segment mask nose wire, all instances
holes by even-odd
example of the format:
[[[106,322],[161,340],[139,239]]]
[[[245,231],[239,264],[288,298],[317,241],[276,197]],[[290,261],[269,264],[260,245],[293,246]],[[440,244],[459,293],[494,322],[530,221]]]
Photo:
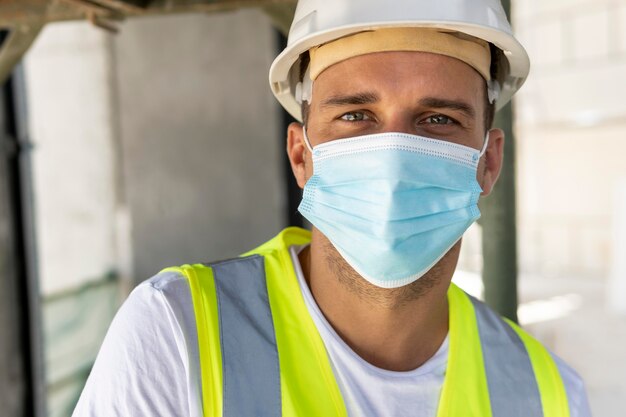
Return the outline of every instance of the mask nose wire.
[[[479,158],[483,156],[485,154],[489,141],[489,133],[488,131],[485,137],[484,143],[479,155],[478,156]]]
[[[311,153],[311,154],[313,153],[313,149],[310,142],[306,132],[306,128],[303,124],[302,130],[303,128],[303,135],[305,144],[308,149]]]

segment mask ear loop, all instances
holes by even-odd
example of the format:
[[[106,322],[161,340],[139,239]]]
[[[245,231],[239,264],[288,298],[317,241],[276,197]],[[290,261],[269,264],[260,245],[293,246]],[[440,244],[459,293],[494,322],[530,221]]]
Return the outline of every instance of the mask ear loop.
[[[309,151],[313,154],[313,149],[311,145],[308,137],[306,132],[306,128],[303,124],[302,130],[303,128],[303,135],[305,144]]]
[[[478,156],[478,158],[482,157],[485,153],[489,142],[489,132],[486,133],[488,134],[486,134],[483,146]]]

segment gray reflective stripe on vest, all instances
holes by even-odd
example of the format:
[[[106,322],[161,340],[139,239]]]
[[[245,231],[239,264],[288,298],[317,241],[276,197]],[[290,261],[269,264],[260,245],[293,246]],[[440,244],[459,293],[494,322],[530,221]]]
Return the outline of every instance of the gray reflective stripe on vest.
[[[279,364],[273,322],[268,298],[263,257],[257,255],[223,262],[211,265],[216,287],[221,345],[223,374],[223,417],[278,417],[282,414]]]
[[[543,417],[543,412],[540,394],[530,359],[522,341],[514,330],[496,314],[481,302],[470,296],[475,309],[484,361],[492,413],[492,417]]]

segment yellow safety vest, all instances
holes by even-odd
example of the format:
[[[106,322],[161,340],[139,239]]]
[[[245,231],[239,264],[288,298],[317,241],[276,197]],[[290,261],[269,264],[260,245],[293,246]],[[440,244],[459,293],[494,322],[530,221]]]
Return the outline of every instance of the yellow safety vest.
[[[256,249],[237,258],[205,265],[200,264],[169,268],[188,277],[196,319],[201,373],[203,412],[205,417],[257,417],[284,416],[347,417],[347,412],[323,342],[304,302],[288,248],[293,245],[304,245],[310,243],[310,232],[297,228],[287,228],[273,239]],[[438,408],[438,417],[569,417],[568,401],[560,374],[549,352],[538,342],[513,323],[503,320],[482,303],[452,284],[448,293],[449,309],[449,348],[447,368]]]

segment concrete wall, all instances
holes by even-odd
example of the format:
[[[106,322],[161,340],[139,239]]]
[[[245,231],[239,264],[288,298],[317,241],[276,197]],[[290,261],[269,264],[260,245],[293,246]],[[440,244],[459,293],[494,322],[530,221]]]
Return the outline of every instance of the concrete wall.
[[[231,14],[166,16],[125,22],[116,37],[82,22],[48,25],[26,57],[25,66],[33,150],[35,212],[43,309],[49,416],[69,416],[118,303],[123,292],[167,266],[236,256],[273,236],[286,222],[281,158],[285,140],[279,129],[279,112],[267,84],[268,69],[275,52],[275,35],[268,19],[259,11],[247,10]]]
[[[28,97],[30,127],[34,144],[33,159],[34,190],[36,202],[35,210],[42,293],[46,295],[79,285],[86,280],[98,279],[107,272],[118,268],[115,244],[116,221],[115,216],[117,205],[114,177],[116,166],[112,118],[111,69],[108,63],[108,35],[83,23],[68,23],[47,26],[26,57],[25,68]]]
[[[278,108],[268,87],[267,74],[275,52],[275,35],[267,17],[253,9],[213,16],[189,15],[141,19],[127,22],[114,42],[120,134],[123,145],[123,166],[126,200],[131,214],[134,275],[136,281],[143,280],[167,266],[193,262],[202,262],[236,256],[273,236],[285,223],[285,202],[280,158],[283,151],[284,133],[278,131]]]
[[[118,226],[118,213],[123,209],[117,196],[115,176],[118,166],[113,118],[112,70],[110,60],[111,42],[108,35],[83,23],[67,23],[47,26],[25,58],[25,69],[30,129],[34,146],[32,158],[36,229],[43,317],[44,353],[46,368],[47,409],[51,417],[69,416],[119,301],[119,290],[115,282],[95,283],[109,276],[119,276],[122,271],[118,242],[122,232]],[[104,284],[108,291],[100,290]]]
[[[211,16],[185,15],[141,19],[125,22],[120,35],[114,37],[84,23],[67,23],[48,26],[27,56],[26,67],[32,130],[36,149],[33,156],[43,293],[48,294],[80,284],[87,277],[96,278],[109,271],[126,271],[131,253],[135,280],[142,280],[168,265],[234,256],[268,239],[284,225],[285,203],[281,163],[285,133],[278,131],[278,110],[267,84],[267,73],[275,52],[275,35],[268,19],[257,10]]]

